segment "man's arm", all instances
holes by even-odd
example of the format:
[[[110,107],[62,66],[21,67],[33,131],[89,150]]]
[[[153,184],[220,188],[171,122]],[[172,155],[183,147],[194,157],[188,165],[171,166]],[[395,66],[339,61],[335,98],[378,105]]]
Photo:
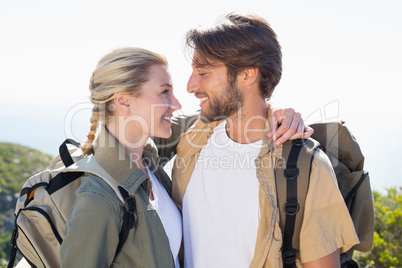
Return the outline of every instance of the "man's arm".
[[[308,268],[319,268],[323,267],[330,268],[339,268],[340,266],[340,253],[339,249],[326,256],[316,260],[304,263],[303,262],[303,267]]]
[[[160,160],[160,164],[163,166],[171,160],[176,154],[176,148],[180,140],[182,133],[186,132],[187,129],[192,126],[194,122],[198,119],[199,115],[199,111],[189,115],[182,115],[172,118],[172,127],[171,125],[172,135],[168,139],[152,137],[157,147]]]
[[[300,230],[299,243],[301,261],[308,267],[339,267],[339,254],[347,251],[359,242],[352,220],[338,187],[335,174],[331,163],[327,155],[319,148],[315,153],[313,161],[311,165],[310,181],[305,203],[305,208],[303,218],[303,222]],[[322,265],[321,262],[327,262],[332,265]]]

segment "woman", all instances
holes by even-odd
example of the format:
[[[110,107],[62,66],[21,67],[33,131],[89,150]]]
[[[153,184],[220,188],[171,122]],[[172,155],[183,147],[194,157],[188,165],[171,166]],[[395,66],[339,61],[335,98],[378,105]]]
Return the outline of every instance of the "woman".
[[[165,58],[155,53],[139,48],[124,48],[112,52],[101,59],[92,76],[90,84],[91,100],[94,105],[91,120],[91,125],[87,143],[81,147],[85,155],[94,154],[97,163],[115,180],[124,182],[123,186],[136,201],[136,222],[120,252],[115,258],[124,211],[124,206],[110,187],[102,180],[93,175],[84,176],[81,180],[81,185],[76,192],[76,199],[72,214],[67,223],[67,232],[61,247],[61,257],[62,267],[109,267],[114,265],[124,267],[179,267],[177,257],[181,242],[181,222],[180,213],[169,196],[171,184],[169,178],[162,168],[155,165],[156,149],[149,136],[168,138],[171,134],[171,114],[182,107],[173,94],[172,83]],[[98,136],[94,145],[94,136]],[[96,133],[100,126],[100,134]]]
[[[90,130],[87,141],[81,148],[85,155],[93,154],[96,161],[108,175],[121,184],[135,200],[135,223],[119,253],[116,254],[125,207],[107,183],[90,173],[82,177],[80,186],[76,192],[76,199],[71,216],[67,223],[67,230],[60,252],[62,267],[179,267],[178,254],[181,243],[182,231],[180,212],[171,199],[171,181],[157,161],[157,149],[150,137],[166,139],[170,137],[173,112],[181,108],[180,104],[173,94],[172,80],[169,73],[167,60],[158,54],[139,48],[122,48],[109,53],[100,60],[92,76],[90,84],[91,100],[94,105],[92,113]],[[300,119],[300,115],[291,110],[287,117]],[[292,129],[291,137],[297,128]]]

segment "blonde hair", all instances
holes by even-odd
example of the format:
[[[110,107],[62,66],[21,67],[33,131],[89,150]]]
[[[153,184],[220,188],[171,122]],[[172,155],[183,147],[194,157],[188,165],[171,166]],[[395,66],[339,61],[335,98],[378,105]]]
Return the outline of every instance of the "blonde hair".
[[[92,114],[90,120],[91,125],[87,141],[80,147],[85,155],[93,154],[93,143],[100,122],[107,125],[109,116],[113,116],[114,107],[113,102],[116,93],[125,93],[137,96],[141,95],[141,88],[144,83],[148,81],[149,77],[149,68],[154,65],[168,65],[166,58],[156,53],[140,48],[129,47],[115,50],[107,54],[99,61],[97,66],[91,77],[89,86],[90,92],[90,99],[93,104]]]

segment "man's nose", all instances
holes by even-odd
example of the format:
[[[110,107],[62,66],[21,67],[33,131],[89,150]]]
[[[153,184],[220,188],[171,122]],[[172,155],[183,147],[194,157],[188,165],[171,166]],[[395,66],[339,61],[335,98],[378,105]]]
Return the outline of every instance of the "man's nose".
[[[189,79],[187,85],[187,90],[189,94],[194,93],[199,90],[199,85],[198,80],[196,76],[196,74],[192,73],[192,74]]]

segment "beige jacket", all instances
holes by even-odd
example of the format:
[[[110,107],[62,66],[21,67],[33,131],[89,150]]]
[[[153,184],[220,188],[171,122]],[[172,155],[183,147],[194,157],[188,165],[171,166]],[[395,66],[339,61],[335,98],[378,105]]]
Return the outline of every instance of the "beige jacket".
[[[338,188],[332,167],[327,156],[320,150],[315,157],[312,166],[309,189],[306,199],[304,216],[300,234],[300,240],[297,258],[297,265],[301,268],[301,263],[308,262],[325,256],[340,248],[343,253],[359,242],[351,219]],[[282,146],[275,146],[273,141],[264,135],[263,144],[256,163],[257,175],[260,185],[259,194],[260,218],[254,254],[250,267],[283,267],[281,250],[282,244],[282,235],[279,223],[279,209],[277,203],[274,169],[275,165],[282,154]],[[206,124],[198,120],[187,132],[183,134],[177,149],[177,154],[172,175],[173,183],[172,198],[181,210],[183,198],[193,170],[201,150],[206,144],[214,129],[220,122]],[[269,132],[269,126],[267,122],[265,133]]]

